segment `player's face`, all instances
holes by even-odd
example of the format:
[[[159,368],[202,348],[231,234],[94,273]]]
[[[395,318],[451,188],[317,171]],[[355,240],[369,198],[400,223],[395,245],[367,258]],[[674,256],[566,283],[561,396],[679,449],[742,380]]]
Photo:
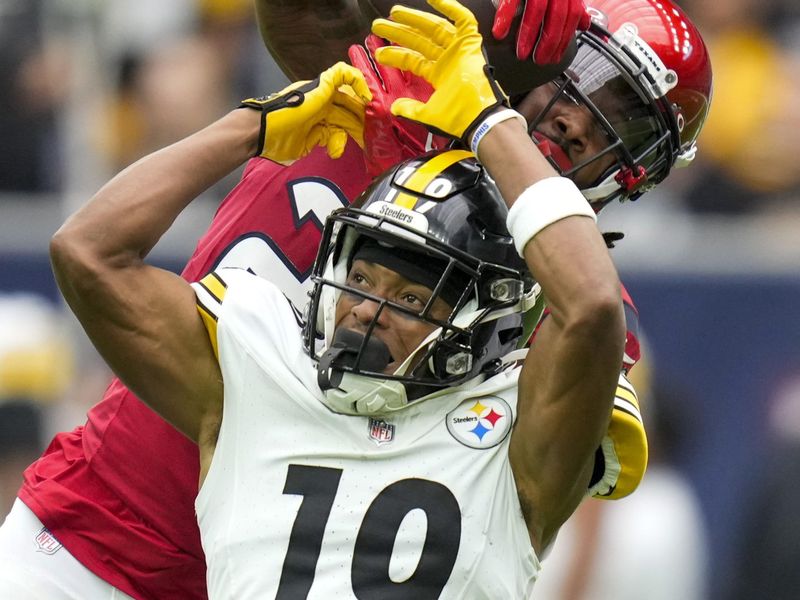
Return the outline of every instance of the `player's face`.
[[[541,147],[543,143],[560,168],[564,172],[608,149],[610,141],[608,136],[589,109],[564,93],[547,112],[531,133],[534,140]],[[558,88],[555,83],[548,83],[535,89],[522,99],[516,108],[530,123],[544,110]],[[613,153],[606,153],[577,171],[571,177],[579,188],[587,187],[594,183],[616,160]]]
[[[347,286],[383,298],[420,313],[432,296],[431,288],[411,281],[391,270],[380,265],[362,260],[355,260],[347,277]],[[383,372],[389,374],[395,371],[401,364],[436,326],[387,307],[381,313],[372,334],[387,345],[392,359]],[[336,311],[336,328],[342,327],[365,333],[375,317],[380,305],[375,301],[344,292],[340,297]],[[442,298],[436,298],[430,317],[445,320],[453,309]]]

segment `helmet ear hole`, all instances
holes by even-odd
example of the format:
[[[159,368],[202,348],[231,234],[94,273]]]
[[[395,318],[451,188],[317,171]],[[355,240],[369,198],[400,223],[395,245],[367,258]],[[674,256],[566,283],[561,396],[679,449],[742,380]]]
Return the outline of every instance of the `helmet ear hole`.
[[[500,330],[498,333],[498,337],[500,341],[500,344],[504,346],[512,342],[517,340],[523,333],[523,329],[520,325],[512,328]]]

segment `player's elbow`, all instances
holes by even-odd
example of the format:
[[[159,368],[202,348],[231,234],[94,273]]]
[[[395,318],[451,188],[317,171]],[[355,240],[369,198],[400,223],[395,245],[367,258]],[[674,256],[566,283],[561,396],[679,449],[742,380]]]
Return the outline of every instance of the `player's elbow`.
[[[589,293],[582,294],[566,312],[565,330],[578,337],[585,338],[585,342],[598,350],[603,349],[620,354],[620,361],[626,332],[624,310],[619,285],[603,285],[594,287]]]
[[[52,237],[50,241],[49,250],[51,265],[57,282],[65,297],[68,301],[74,297],[85,296],[99,279],[103,270],[102,262],[96,252],[92,252],[92,245],[87,242],[76,227],[72,227],[68,220]]]

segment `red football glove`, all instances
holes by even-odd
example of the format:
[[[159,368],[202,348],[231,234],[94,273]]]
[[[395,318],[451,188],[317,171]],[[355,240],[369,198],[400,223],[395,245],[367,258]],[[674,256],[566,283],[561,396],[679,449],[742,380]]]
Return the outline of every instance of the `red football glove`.
[[[376,176],[406,159],[422,155],[427,149],[444,148],[450,140],[432,135],[430,148],[426,148],[429,132],[421,125],[392,115],[390,107],[397,98],[404,97],[427,101],[434,90],[425,80],[410,73],[378,64],[373,58],[375,50],[387,44],[380,38],[371,33],[365,40],[366,47],[353,44],[348,51],[351,64],[363,73],[373,98],[366,106],[364,128],[365,156],[369,175]]]
[[[521,2],[524,2],[524,11],[518,32],[516,50],[517,57],[521,60],[527,59],[533,50],[533,61],[539,64],[554,64],[559,62],[577,30],[588,30],[591,19],[582,0],[499,0],[492,29],[493,36],[499,40],[505,38],[508,34]]]

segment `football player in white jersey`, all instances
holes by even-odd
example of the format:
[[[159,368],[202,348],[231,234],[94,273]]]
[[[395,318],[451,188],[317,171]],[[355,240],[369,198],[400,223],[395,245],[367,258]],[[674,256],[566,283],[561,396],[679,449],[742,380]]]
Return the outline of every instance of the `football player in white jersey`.
[[[474,17],[452,0],[432,0],[431,4],[450,20],[400,8],[376,28],[405,47],[382,48],[377,59],[427,77],[436,90],[428,102],[397,103],[393,111],[465,143],[480,158],[483,168],[464,152],[450,152],[405,165],[366,194],[365,211],[340,213],[330,224],[315,267],[317,283],[305,324],[274,286],[244,272],[216,272],[196,285],[199,319],[193,289],[177,276],[146,265],[142,259],[188,201],[255,153],[285,163],[319,144],[340,155],[347,133],[359,139],[364,105],[370,95],[360,72],[338,63],[318,79],[264,99],[250,99],[244,106],[199,133],[144,159],[116,177],[62,227],[51,243],[54,268],[64,295],[99,350],[130,388],[200,446],[202,487],[197,504],[212,597],[443,597],[508,598],[527,594],[538,570],[537,557],[585,494],[612,407],[625,335],[619,282],[587,200],[536,150],[523,121],[488,73]],[[541,285],[551,310],[526,358],[514,350]],[[466,239],[446,236],[469,223]],[[461,192],[478,188],[471,205]],[[444,175],[450,167],[464,172],[458,177]]]

